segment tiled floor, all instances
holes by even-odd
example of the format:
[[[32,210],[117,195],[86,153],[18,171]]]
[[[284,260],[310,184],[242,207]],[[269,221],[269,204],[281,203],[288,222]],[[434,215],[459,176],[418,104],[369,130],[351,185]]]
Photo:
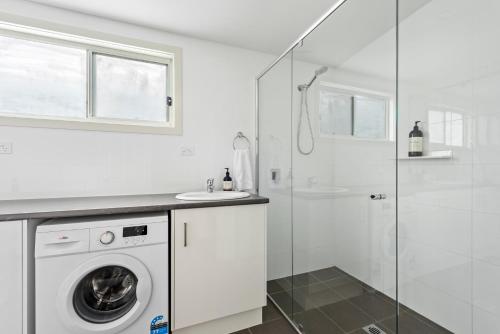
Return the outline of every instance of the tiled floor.
[[[268,291],[271,297],[294,321],[306,334],[367,334],[361,329],[370,324],[375,324],[389,334],[396,334],[396,303],[388,297],[335,267],[331,267],[313,272],[294,276],[293,281],[293,290],[291,277],[276,280],[268,282]],[[400,334],[452,334],[452,333],[406,307],[401,306],[399,322]],[[237,334],[291,334],[296,333],[269,300],[264,312],[264,324],[239,332]]]
[[[263,324],[247,329],[233,333],[234,334],[296,334],[296,332],[288,322],[282,315],[270,300],[268,300],[268,304],[263,310]]]

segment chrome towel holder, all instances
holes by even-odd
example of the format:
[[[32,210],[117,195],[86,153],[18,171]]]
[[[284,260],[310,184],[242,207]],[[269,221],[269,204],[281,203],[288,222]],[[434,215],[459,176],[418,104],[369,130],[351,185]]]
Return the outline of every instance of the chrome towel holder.
[[[240,131],[239,133],[238,131],[233,141],[233,149],[236,150],[236,144],[238,140],[242,140],[246,143],[247,147],[245,148],[250,148],[251,145],[249,139]]]

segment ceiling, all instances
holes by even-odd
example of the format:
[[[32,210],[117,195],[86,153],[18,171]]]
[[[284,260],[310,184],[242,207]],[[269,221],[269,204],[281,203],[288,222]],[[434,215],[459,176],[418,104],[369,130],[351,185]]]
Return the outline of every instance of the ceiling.
[[[280,54],[304,31],[336,2],[335,0],[196,0],[49,0],[29,0],[34,2],[106,18],[153,28],[203,39],[260,51],[273,54]]]
[[[374,43],[382,36],[387,35],[390,43],[386,45],[384,57],[388,57],[394,64],[396,47],[396,36],[395,32],[397,7],[395,0],[349,0],[336,11],[304,40],[302,47],[295,49],[294,58],[317,64],[339,67],[354,56],[363,52],[364,48]],[[401,2],[399,8],[399,20],[403,21],[432,0],[410,0]]]

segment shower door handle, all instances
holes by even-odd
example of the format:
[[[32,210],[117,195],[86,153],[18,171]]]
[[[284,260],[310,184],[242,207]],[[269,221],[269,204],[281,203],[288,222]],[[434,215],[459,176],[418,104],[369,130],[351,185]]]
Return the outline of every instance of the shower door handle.
[[[387,198],[387,195],[385,194],[379,193],[381,194],[371,194],[370,197],[372,200],[383,200]]]
[[[188,246],[187,241],[187,222],[184,222],[183,226],[184,226],[183,234],[184,236],[184,247],[187,247]]]

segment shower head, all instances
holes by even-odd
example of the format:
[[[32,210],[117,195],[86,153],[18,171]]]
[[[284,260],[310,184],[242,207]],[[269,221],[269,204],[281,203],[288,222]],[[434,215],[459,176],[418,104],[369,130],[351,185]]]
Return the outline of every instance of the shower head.
[[[327,66],[323,66],[321,67],[315,71],[315,76],[318,76],[323,74],[328,71],[328,67]]]
[[[301,91],[307,90],[309,88],[319,75],[321,75],[328,71],[328,67],[326,66],[322,66],[315,71],[315,74],[313,78],[306,84],[302,84],[298,86],[298,90]]]

